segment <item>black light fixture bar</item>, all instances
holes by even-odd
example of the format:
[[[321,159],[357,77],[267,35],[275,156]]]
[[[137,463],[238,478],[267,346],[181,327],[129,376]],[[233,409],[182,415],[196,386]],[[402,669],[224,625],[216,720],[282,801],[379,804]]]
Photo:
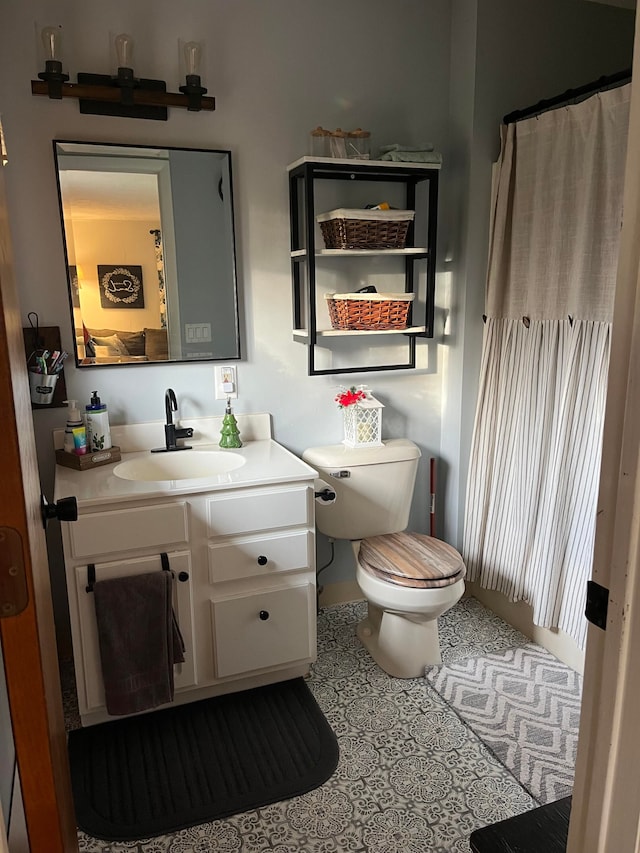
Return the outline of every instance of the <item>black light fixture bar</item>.
[[[38,74],[39,80],[31,80],[32,95],[43,95],[58,100],[67,97],[79,99],[80,113],[162,120],[167,121],[169,107],[183,107],[190,111],[215,111],[215,98],[205,97],[207,89],[202,87],[199,72],[201,45],[196,42],[188,42],[183,45],[186,67],[186,85],[180,86],[180,93],[167,92],[165,81],[136,77],[132,67],[133,39],[124,32],[115,37],[115,45],[118,62],[117,76],[78,72],[78,83],[68,83],[69,75],[62,72],[61,51],[61,33],[59,27],[45,27],[41,34],[46,55],[45,70]]]
[[[101,75],[78,73],[78,83],[62,82],[61,87],[61,96],[79,99],[81,112],[97,114],[123,116],[135,118],[155,118],[161,120],[167,120],[167,107],[180,107],[194,110],[190,97],[186,94],[167,92],[164,81],[147,80],[143,78],[139,79],[140,86],[128,91],[134,103],[130,106],[122,103],[122,89],[113,83],[109,75]],[[48,81],[31,80],[32,95],[50,96]],[[215,97],[202,96],[200,100],[200,110],[215,111]],[[144,114],[146,108],[162,109],[164,114]]]

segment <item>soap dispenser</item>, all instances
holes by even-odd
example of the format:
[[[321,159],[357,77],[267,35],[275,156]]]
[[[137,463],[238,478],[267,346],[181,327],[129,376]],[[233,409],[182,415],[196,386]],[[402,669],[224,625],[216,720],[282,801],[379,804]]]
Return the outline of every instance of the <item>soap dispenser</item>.
[[[228,396],[227,404],[223,421],[219,446],[223,448],[238,448],[242,447],[242,443],[240,439],[240,434],[235,417],[231,409],[230,399]]]
[[[87,445],[90,452],[93,452],[108,449],[112,446],[107,408],[106,404],[102,403],[97,391],[93,391],[90,400],[90,404],[86,405],[85,410],[85,419],[87,434]]]
[[[67,419],[64,436],[64,451],[70,453],[76,453],[76,448],[74,438],[74,430],[78,430],[84,427],[82,419],[76,400],[67,400],[68,408]]]

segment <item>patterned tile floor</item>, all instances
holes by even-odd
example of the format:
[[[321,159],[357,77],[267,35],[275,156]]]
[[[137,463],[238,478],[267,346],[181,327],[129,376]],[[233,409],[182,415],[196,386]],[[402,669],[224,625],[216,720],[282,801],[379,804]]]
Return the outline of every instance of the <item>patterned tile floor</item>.
[[[363,649],[355,634],[356,625],[365,613],[364,602],[330,607],[319,615],[319,655],[308,682],[339,740],[340,760],[335,774],[320,788],[293,799],[172,834],[143,841],[109,843],[78,833],[81,853],[299,853],[339,853],[343,851],[378,853],[441,853],[469,851],[468,838],[474,829],[533,808],[538,804],[428,684],[425,679],[394,679],[382,672]],[[441,619],[441,642],[445,663],[526,643],[527,639],[471,599],[463,600]]]

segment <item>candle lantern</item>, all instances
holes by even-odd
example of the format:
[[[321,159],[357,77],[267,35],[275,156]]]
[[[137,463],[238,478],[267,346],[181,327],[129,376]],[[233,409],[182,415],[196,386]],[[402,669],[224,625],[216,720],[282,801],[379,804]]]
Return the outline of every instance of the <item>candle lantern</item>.
[[[381,434],[381,425],[383,404],[378,401],[366,386],[359,386],[358,389],[352,388],[339,394],[336,399],[343,411],[344,429],[344,444],[350,447],[373,447],[382,445]]]

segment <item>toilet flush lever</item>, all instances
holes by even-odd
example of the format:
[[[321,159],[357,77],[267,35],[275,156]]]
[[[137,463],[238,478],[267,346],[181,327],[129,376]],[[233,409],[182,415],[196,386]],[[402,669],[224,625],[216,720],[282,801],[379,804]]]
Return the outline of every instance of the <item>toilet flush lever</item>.
[[[338,471],[330,472],[330,476],[336,478],[348,478],[351,476],[351,472],[347,470],[340,470]]]

